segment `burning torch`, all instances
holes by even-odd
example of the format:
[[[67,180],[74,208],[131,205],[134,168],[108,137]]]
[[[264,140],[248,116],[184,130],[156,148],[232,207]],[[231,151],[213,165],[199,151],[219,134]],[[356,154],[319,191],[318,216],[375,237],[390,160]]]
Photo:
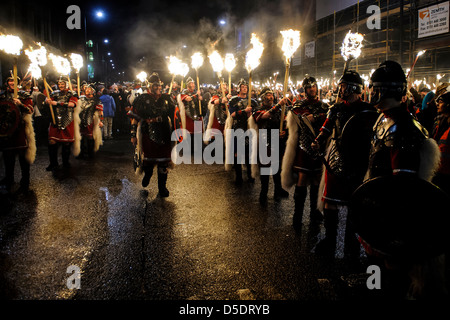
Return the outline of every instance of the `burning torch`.
[[[147,74],[147,73],[143,71],[141,72],[140,73],[136,75],[136,77],[140,82],[144,82],[144,80],[147,84],[148,87]]]
[[[196,72],[197,82],[197,90],[200,90],[199,80],[198,69],[199,68],[203,65],[204,59],[201,53],[199,52],[195,52],[191,57],[191,61],[192,61],[191,65],[193,69],[194,68]],[[201,102],[199,98],[199,108],[200,116],[202,113]]]
[[[418,52],[414,61],[412,65],[407,74],[406,79],[408,79],[412,70],[413,69],[415,65],[418,60],[418,58],[426,52],[426,50],[422,50]]]
[[[47,51],[45,47],[40,45],[38,42],[39,49],[35,49],[25,50],[26,55],[28,56],[31,62],[30,68],[33,68],[32,73],[33,77],[38,78],[39,75],[42,76],[44,84],[46,95],[49,100],[51,100],[50,95],[50,91],[52,91],[46,80],[45,75],[43,68],[47,65],[48,61],[47,55]],[[52,105],[49,105],[52,118],[53,124],[56,124],[55,118]],[[39,70],[34,69],[35,66],[39,67]]]
[[[68,59],[58,56],[55,55],[51,53],[50,52],[49,57],[52,61],[53,65],[58,73],[62,76],[67,75],[69,86],[70,91],[73,91],[69,75],[71,67]]]
[[[170,95],[172,90],[174,79],[177,74],[179,74],[179,73],[181,62],[178,58],[174,56],[170,56],[169,59],[169,66],[168,64],[169,71],[172,75],[172,79],[170,85],[169,91],[168,94]]]
[[[75,69],[77,76],[77,89],[78,97],[80,97],[80,81],[79,72],[80,70],[83,66],[83,58],[80,54],[72,53],[71,53],[70,57],[72,64],[73,68]]]
[[[252,79],[252,71],[260,64],[260,60],[264,47],[262,43],[256,35],[255,33],[252,33],[251,39],[250,43],[254,46],[247,53],[246,57],[245,66],[249,74],[249,79],[248,102],[248,107],[252,106],[251,105],[251,101]]]
[[[296,31],[291,29],[279,32],[283,35],[283,41],[282,50],[284,54],[285,58],[286,67],[283,91],[283,98],[286,98],[288,85],[290,64],[290,60],[293,55],[300,45],[300,31]],[[280,127],[280,131],[282,131],[285,114],[285,105],[283,105],[281,110]]]
[[[225,65],[225,67],[228,72],[229,78],[228,85],[229,89],[228,89],[231,94],[231,73],[233,69],[234,69],[236,65],[236,61],[234,55],[230,53],[227,53],[225,56],[225,61],[224,59]]]
[[[0,49],[4,51],[5,53],[14,55],[13,68],[14,91],[14,98],[16,99],[18,96],[17,63],[18,58],[16,57],[20,55],[20,52],[23,46],[23,42],[19,37],[11,35],[0,35]]]
[[[350,30],[345,37],[342,44],[341,49],[341,54],[345,61],[344,69],[343,74],[347,71],[349,67],[350,61],[359,57],[361,53],[362,43],[364,39],[363,35],[359,33],[353,33],[352,34]],[[336,100],[336,104],[338,101],[341,87],[339,87],[338,94]]]

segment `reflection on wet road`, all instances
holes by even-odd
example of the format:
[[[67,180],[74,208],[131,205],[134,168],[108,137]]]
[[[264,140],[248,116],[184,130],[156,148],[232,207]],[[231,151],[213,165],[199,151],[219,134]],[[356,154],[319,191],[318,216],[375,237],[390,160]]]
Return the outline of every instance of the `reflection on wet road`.
[[[145,191],[141,186],[140,176],[135,175],[132,164],[132,147],[127,140],[107,140],[93,161],[71,159],[72,169],[51,174],[45,171],[48,160],[46,147],[39,148],[36,162],[32,167],[31,194],[1,198],[0,234],[1,248],[0,277],[1,297],[16,299],[229,299],[309,300],[324,299],[331,300],[352,297],[358,294],[341,280],[341,276],[364,272],[368,266],[364,255],[351,259],[344,258],[342,245],[338,249],[334,258],[322,258],[311,252],[323,232],[323,225],[310,225],[306,208],[302,232],[296,233],[291,225],[294,206],[292,192],[288,199],[273,200],[273,185],[270,185],[268,203],[262,207],[258,200],[260,185],[258,179],[253,183],[245,183],[240,187],[235,187],[233,172],[225,171],[223,165],[178,165],[169,174],[167,185],[171,196],[163,199],[157,196],[156,173]],[[69,290],[65,284],[68,277],[67,268],[73,264],[81,269],[81,289]]]

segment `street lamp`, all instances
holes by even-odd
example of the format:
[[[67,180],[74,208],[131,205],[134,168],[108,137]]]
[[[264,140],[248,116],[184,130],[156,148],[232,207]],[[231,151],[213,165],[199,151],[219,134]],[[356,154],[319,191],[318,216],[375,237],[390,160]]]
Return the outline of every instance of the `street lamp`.
[[[104,15],[103,11],[98,11],[97,10],[96,15],[98,18],[103,18],[104,16]]]
[[[107,44],[109,43],[109,40],[108,39],[104,39],[104,43]]]
[[[220,25],[225,25],[226,23],[227,22],[223,19],[222,18],[219,22]]]

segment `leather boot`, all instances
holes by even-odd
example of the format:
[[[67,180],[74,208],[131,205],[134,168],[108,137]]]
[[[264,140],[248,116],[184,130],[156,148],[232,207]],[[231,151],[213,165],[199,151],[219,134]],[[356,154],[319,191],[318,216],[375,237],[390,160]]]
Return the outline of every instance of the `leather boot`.
[[[269,185],[269,176],[267,175],[260,175],[261,186],[260,197],[259,195],[259,200],[261,204],[265,204],[267,201],[267,197]]]
[[[336,248],[336,244],[338,221],[339,217],[338,216],[338,209],[330,209],[326,208],[324,211],[324,220],[325,234],[325,238],[320,241],[316,246],[315,253],[323,255],[329,255],[334,254]]]
[[[167,197],[169,196],[169,192],[167,188],[166,189],[166,184],[168,176],[166,169],[165,168],[165,172],[160,172],[163,171],[158,169],[158,183],[159,195],[162,197]]]
[[[281,183],[281,176],[279,172],[277,174],[273,175],[274,189],[274,197],[275,199],[284,198],[288,198],[289,196],[289,192],[283,189]]]
[[[311,222],[319,222],[323,221],[323,217],[321,213],[317,208],[318,192],[319,186],[315,185],[310,185],[310,218]]]
[[[58,148],[58,144],[49,144],[48,147],[48,151],[50,164],[49,165],[46,169],[46,171],[52,171],[57,169],[59,165],[58,162],[57,156]]]
[[[293,225],[294,229],[299,230],[297,229],[301,228],[304,208],[304,204],[306,199],[307,191],[307,187],[305,186],[296,186],[295,189],[294,196],[295,206],[293,220]]]
[[[71,145],[69,144],[63,144],[62,147],[62,155],[63,167],[66,168],[70,168],[70,166],[71,166],[69,161],[71,149]]]

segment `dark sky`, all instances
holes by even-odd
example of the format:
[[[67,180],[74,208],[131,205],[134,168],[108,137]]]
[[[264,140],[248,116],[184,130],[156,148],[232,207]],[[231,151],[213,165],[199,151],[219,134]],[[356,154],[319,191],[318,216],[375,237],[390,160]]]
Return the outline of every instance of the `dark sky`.
[[[236,7],[243,8],[247,7],[252,8],[255,1],[247,1],[245,6],[237,6],[238,1],[202,1],[193,2],[173,0],[169,1],[133,1],[123,4],[105,1],[96,1],[78,2],[80,7],[87,15],[87,28],[88,38],[100,39],[109,38],[109,45],[102,45],[111,49],[113,59],[116,63],[116,69],[124,69],[138,61],[140,57],[145,56],[150,60],[154,56],[161,56],[174,54],[184,43],[191,47],[204,40],[205,35],[214,37],[218,27],[218,19],[237,11]],[[95,17],[95,12],[100,9],[104,11],[105,16],[102,20]],[[194,34],[199,35],[202,39],[195,38]],[[240,14],[246,14],[241,9]],[[199,28],[204,30],[200,32]]]
[[[292,13],[296,9],[302,7],[296,4],[306,0],[228,0],[188,1],[172,0],[166,1],[156,0],[146,1],[140,0],[116,2],[75,0],[74,2],[64,1],[59,1],[57,6],[66,7],[74,3],[81,8],[82,16],[87,18],[87,38],[98,41],[102,52],[111,52],[111,57],[115,64],[117,72],[124,71],[128,74],[136,73],[140,70],[139,61],[144,55],[149,62],[147,72],[152,72],[155,66],[165,65],[164,57],[181,54],[187,61],[194,51],[204,51],[209,49],[215,40],[220,39],[217,49],[225,51],[233,49],[231,42],[235,40],[235,26],[252,19],[261,25],[264,31],[266,21],[276,16],[283,17]],[[81,29],[72,33],[79,39],[84,39],[84,17]],[[96,10],[102,10],[105,15],[103,19],[99,19],[95,16]],[[220,26],[218,21],[223,18],[229,22],[224,26]],[[109,38],[109,44],[102,43],[104,38]],[[183,45],[187,45],[188,49],[183,49]],[[207,69],[200,72],[208,72]]]

